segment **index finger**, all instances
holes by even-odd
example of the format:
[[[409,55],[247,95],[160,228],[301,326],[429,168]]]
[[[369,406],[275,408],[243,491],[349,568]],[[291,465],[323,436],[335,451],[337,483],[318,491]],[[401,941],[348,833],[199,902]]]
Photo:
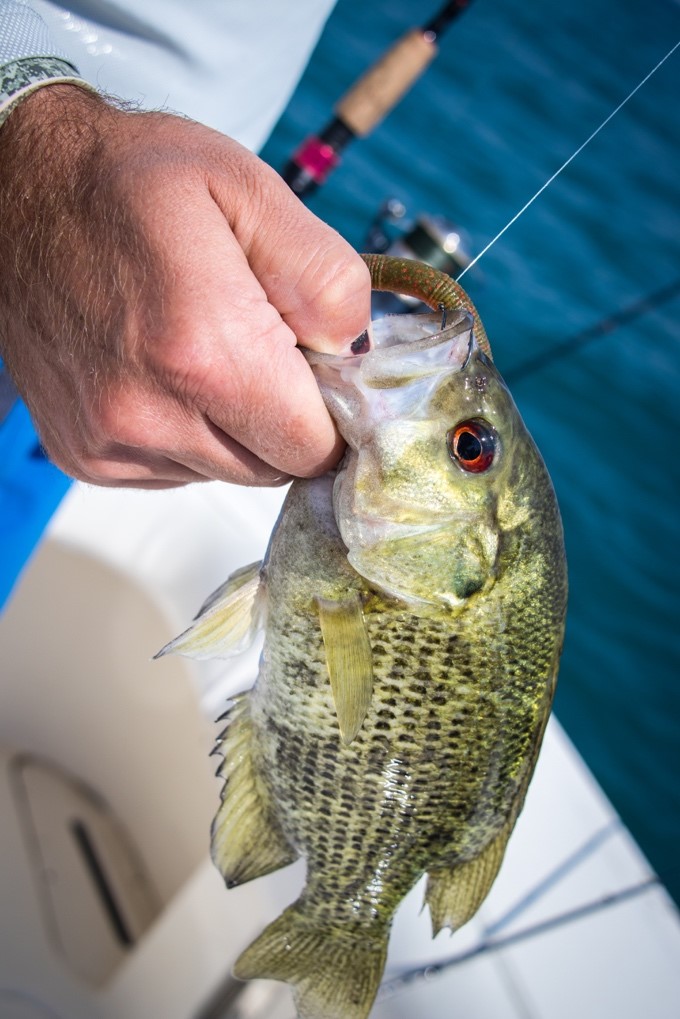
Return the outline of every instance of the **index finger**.
[[[213,424],[253,453],[262,461],[292,476],[312,476],[327,471],[337,463],[345,446],[327,410],[312,372],[296,343],[296,337],[281,320],[269,332],[256,335],[253,330],[247,352],[236,337],[231,338],[238,349],[228,374],[213,374],[210,385],[215,395],[205,412]]]
[[[167,247],[166,256],[172,263],[172,275],[182,281],[181,287],[168,289],[163,308],[162,341],[155,345],[156,367],[165,390],[173,391],[193,416],[200,415],[212,432],[222,433],[225,456],[233,447],[232,439],[267,464],[288,475],[309,476],[326,471],[338,461],[344,445],[325,406],[313,375],[297,344],[297,336],[269,300],[220,210],[211,202],[184,202],[175,214],[175,242]],[[201,237],[201,246],[181,242],[181,238]]]

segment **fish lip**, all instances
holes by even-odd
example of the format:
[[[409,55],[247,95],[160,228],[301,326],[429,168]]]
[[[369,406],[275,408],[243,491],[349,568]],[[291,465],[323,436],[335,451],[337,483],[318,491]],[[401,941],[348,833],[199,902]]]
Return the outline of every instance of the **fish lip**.
[[[415,338],[405,338],[390,343],[372,342],[368,350],[355,353],[331,353],[317,351],[307,347],[299,346],[300,350],[310,366],[325,365],[340,369],[351,366],[358,368],[366,362],[376,360],[375,355],[379,354],[380,360],[384,362],[402,358],[410,353],[415,354],[422,353],[449,341],[454,337],[469,331],[471,336],[466,359],[458,366],[458,370],[464,368],[475,345],[473,329],[474,321],[472,314],[464,309],[453,309],[452,314],[456,316],[445,328],[423,333]],[[380,324],[389,319],[400,319],[403,323],[407,318],[432,321],[439,318],[439,312],[434,315],[403,315],[387,316],[372,323],[373,333],[380,329]],[[426,322],[416,323],[416,329],[420,323],[424,329]]]

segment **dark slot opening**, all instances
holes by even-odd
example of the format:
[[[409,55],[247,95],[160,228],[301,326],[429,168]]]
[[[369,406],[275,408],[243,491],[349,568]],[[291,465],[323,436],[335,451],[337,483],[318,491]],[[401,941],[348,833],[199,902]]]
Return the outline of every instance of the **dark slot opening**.
[[[119,942],[126,948],[130,947],[134,944],[134,940],[126,924],[93,843],[84,824],[78,820],[71,822],[70,828],[83,859],[98,892],[114,933]]]

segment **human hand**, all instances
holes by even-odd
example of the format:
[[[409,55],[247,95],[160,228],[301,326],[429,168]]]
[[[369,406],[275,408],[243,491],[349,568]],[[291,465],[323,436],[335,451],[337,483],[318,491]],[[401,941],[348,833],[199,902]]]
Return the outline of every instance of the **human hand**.
[[[167,114],[126,112],[73,85],[43,86],[14,111],[0,131],[0,351],[29,409],[49,457],[70,475],[95,484],[164,487],[212,478],[262,486],[323,472],[338,460],[343,446],[297,343],[317,350],[341,351],[367,327],[370,314],[369,271],[348,244],[301,205],[274,171],[234,141],[196,123]]]

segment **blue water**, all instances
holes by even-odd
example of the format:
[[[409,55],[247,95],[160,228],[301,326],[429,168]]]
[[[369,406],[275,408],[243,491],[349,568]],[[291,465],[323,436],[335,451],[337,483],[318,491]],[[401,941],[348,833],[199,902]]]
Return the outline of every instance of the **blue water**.
[[[571,587],[567,637],[555,712],[675,898],[680,903],[680,695],[678,555],[680,348],[680,297],[512,384],[514,395],[552,473],[564,518]],[[368,139],[355,143],[310,207],[358,247],[378,206],[387,195],[397,195],[410,210],[444,214],[465,226],[479,252],[680,38],[680,6],[671,0],[591,0],[586,4],[477,0],[442,39],[440,56],[400,105]],[[464,280],[482,315],[502,372],[680,276],[680,53],[679,49],[488,253]],[[263,154],[278,169],[303,138],[326,123],[332,104],[359,73],[408,28],[432,15],[440,4],[400,0],[339,0],[309,68]]]

